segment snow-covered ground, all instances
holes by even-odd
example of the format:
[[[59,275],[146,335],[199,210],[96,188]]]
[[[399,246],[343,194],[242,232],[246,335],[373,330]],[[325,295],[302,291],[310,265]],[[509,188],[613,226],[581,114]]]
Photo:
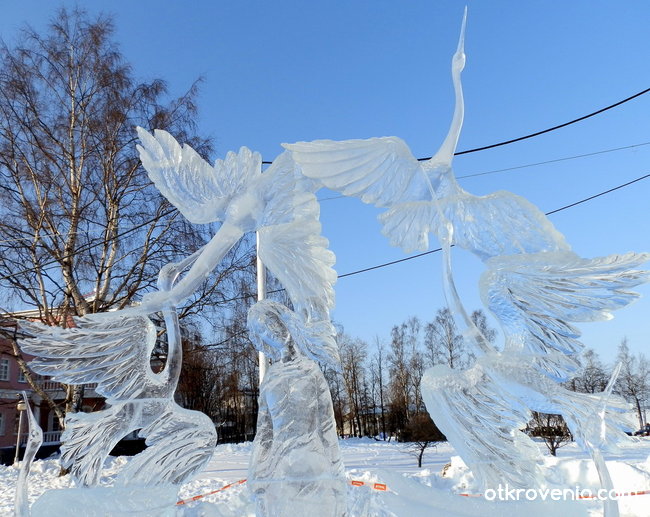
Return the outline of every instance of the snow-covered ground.
[[[508,516],[545,517],[558,515],[595,517],[602,515],[602,502],[592,500],[552,501],[552,492],[546,493],[546,501],[541,501],[544,493],[535,493],[536,501],[526,500],[526,494],[520,494],[520,501],[500,500],[496,493],[492,502],[478,495],[472,477],[448,443],[426,451],[422,469],[417,468],[416,458],[405,452],[405,444],[379,442],[368,439],[348,439],[340,442],[349,480],[362,481],[362,486],[350,485],[348,489],[350,516],[396,516],[400,517],[435,516],[453,517],[487,515],[494,517]],[[181,488],[180,497],[184,499],[210,492],[245,478],[251,444],[233,445],[219,445],[210,466],[195,479]],[[650,439],[646,438],[626,445],[619,454],[608,456],[608,463],[616,489],[620,492],[650,491]],[[573,445],[559,449],[557,458],[546,456],[545,463],[554,484],[548,488],[567,489],[564,496],[569,497],[577,489],[599,490],[598,477],[591,461]],[[190,516],[254,516],[254,508],[249,502],[245,482],[178,508],[178,514]],[[29,481],[29,497],[32,502],[48,489],[67,488],[73,486],[69,476],[59,478],[57,459],[35,461]],[[12,515],[14,490],[17,473],[16,468],[0,466],[0,515]],[[619,501],[622,517],[650,517],[650,494],[622,497]],[[102,482],[109,483],[115,474],[130,459],[121,457],[111,459]],[[386,484],[387,491],[375,490],[372,483]],[[442,476],[443,467],[450,461],[451,465]],[[502,497],[517,497],[512,492],[507,496],[504,490]],[[459,494],[468,494],[475,497],[466,497]]]

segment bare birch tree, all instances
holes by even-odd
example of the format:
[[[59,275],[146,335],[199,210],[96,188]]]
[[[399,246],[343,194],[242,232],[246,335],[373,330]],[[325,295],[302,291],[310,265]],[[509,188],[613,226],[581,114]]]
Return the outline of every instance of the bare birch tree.
[[[139,82],[113,40],[113,22],[108,16],[91,19],[82,11],[60,10],[45,33],[26,27],[15,45],[0,45],[0,287],[11,303],[1,309],[10,312],[15,308],[35,310],[44,323],[69,326],[71,317],[125,307],[147,289],[153,288],[160,265],[199,247],[208,235],[192,227],[159,195],[141,166],[137,155],[135,126],[164,129],[204,154],[209,151],[209,142],[195,137],[196,83],[181,98],[170,100],[163,80]],[[69,390],[66,409],[74,411],[80,408],[82,390]]]

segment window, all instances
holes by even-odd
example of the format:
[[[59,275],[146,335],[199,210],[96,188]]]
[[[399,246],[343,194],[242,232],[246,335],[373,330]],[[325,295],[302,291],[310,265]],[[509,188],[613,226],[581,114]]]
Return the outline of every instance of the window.
[[[18,374],[18,382],[21,383],[26,383],[27,381],[27,380],[23,371],[19,367]]]
[[[8,381],[9,379],[9,360],[7,359],[0,359],[0,381]]]

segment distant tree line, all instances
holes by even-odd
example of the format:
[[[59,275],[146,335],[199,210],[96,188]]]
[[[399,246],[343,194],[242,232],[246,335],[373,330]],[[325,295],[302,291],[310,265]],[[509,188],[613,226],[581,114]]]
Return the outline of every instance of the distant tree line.
[[[324,367],[324,373],[330,387],[337,429],[340,436],[373,437],[380,439],[418,442],[424,444],[445,439],[431,420],[423,403],[420,383],[425,369],[441,363],[456,369],[468,368],[475,358],[470,347],[458,329],[449,308],[438,309],[430,323],[414,317],[392,327],[390,335],[371,344],[347,334],[342,327],[338,328],[338,342],[341,360],[340,371]],[[252,268],[248,280],[241,278],[239,304],[224,311],[214,329],[219,338],[216,342],[206,345],[197,340],[188,347],[178,399],[188,407],[201,410],[213,418],[218,427],[222,441],[240,441],[254,437],[257,409],[258,381],[257,352],[248,338],[245,322],[247,308],[254,303]],[[647,422],[646,410],[650,396],[650,370],[647,358],[642,353],[632,354],[625,339],[620,344],[616,364],[621,361],[622,367],[613,392],[630,402],[640,428]],[[592,393],[603,391],[608,383],[613,366],[604,365],[596,352],[587,348],[583,357],[583,367],[565,387],[574,391]],[[542,439],[552,454],[573,439],[561,416],[534,413],[526,432]],[[472,312],[471,318],[490,342],[494,342],[497,334],[489,325],[482,310]],[[418,455],[424,450],[415,449]]]

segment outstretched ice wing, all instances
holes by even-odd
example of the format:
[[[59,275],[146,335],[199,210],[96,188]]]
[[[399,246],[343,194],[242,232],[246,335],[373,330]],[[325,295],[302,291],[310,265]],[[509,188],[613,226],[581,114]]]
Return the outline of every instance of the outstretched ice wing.
[[[583,259],[570,252],[555,252],[497,257],[486,262],[489,268],[481,278],[481,294],[483,301],[500,321],[504,329],[506,350],[529,354],[536,367],[545,374],[562,382],[580,365],[577,358],[584,345],[577,340],[582,333],[570,323],[612,319],[611,311],[624,307],[636,299],[638,294],[626,290],[648,280],[648,272],[633,269],[650,259],[650,254],[631,253],[592,259]]]
[[[465,371],[452,370],[444,365],[438,365],[425,371],[421,383],[422,396],[430,416],[471,470],[479,483],[485,488],[495,488],[506,483],[513,487],[535,488],[544,480],[537,462],[539,458],[539,448],[519,430],[525,427],[531,416],[529,409],[496,382],[490,375],[488,370],[479,362]]]
[[[232,196],[243,191],[246,187],[261,171],[261,156],[243,146],[238,153],[229,152],[224,160],[217,159],[213,167],[188,145],[181,146],[169,133],[156,129],[153,136],[141,128],[136,128],[142,145],[137,146],[143,166],[160,192],[192,223],[205,223],[223,220],[225,210]]]
[[[259,230],[259,254],[262,261],[286,289],[296,311],[306,310],[310,317],[318,317],[319,310],[323,308],[331,309],[334,304],[334,285],[338,276],[332,267],[335,262],[335,256],[328,248],[328,240],[320,234],[321,226],[317,220],[297,220],[292,222],[263,228]]]
[[[204,413],[183,409],[172,401],[157,419],[140,431],[139,436],[146,438],[147,449],[136,456],[120,473],[116,485],[129,486],[133,484],[137,486],[150,486],[168,483],[181,484],[205,465],[213,455],[217,440],[217,436],[213,422]]]
[[[398,137],[381,137],[362,140],[350,140],[344,141],[320,140],[281,145],[292,152],[293,158],[300,166],[304,175],[319,181],[326,187],[347,196],[358,196],[363,202],[382,207],[392,206],[400,203],[432,198],[420,163],[415,159],[406,143]]]
[[[262,175],[257,193],[265,207],[262,218],[258,222],[259,248],[258,252],[261,260],[285,288],[297,313],[305,311],[309,319],[329,319],[328,311],[334,306],[334,293],[333,286],[337,279],[337,275],[333,268],[336,256],[328,249],[329,241],[321,235],[320,207],[314,192],[318,185],[301,175],[289,152],[285,152],[276,158],[273,163]]]
[[[452,223],[454,231],[452,244],[471,251],[484,260],[494,256],[570,249],[563,236],[537,207],[522,197],[508,192],[502,191],[479,197],[468,194],[459,188],[457,193],[434,202],[428,200],[405,203],[394,206],[377,217],[383,226],[382,231],[390,240],[391,245],[398,246],[408,253],[415,251],[425,251],[429,248],[428,233],[432,232],[439,237],[446,232],[446,223]]]
[[[34,322],[20,322],[21,329],[33,337],[21,339],[18,344],[23,352],[35,356],[29,367],[38,374],[50,376],[57,381],[69,384],[97,383],[96,391],[110,404],[139,397],[145,384],[149,386],[162,383],[150,369],[149,359],[156,340],[156,328],[147,316],[112,316],[105,313],[100,315],[89,315],[73,319],[76,327],[66,328],[49,326]]]

